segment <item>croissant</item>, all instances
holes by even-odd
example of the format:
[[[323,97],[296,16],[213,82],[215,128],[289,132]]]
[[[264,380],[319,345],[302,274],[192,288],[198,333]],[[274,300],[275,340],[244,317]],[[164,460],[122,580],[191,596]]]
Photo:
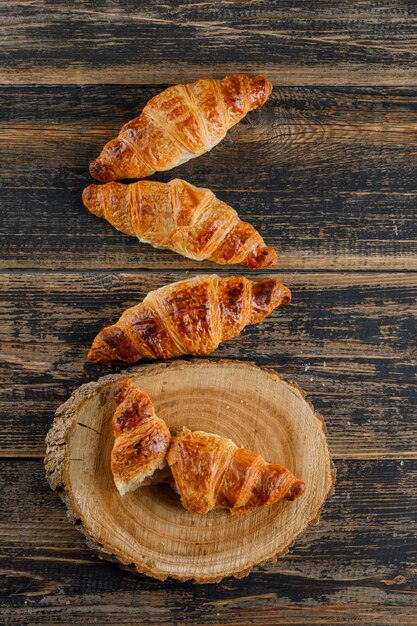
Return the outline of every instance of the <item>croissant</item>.
[[[152,98],[146,105],[140,115],[123,126],[117,138],[113,139],[105,145],[99,157],[90,164],[90,172],[93,177],[103,182],[125,178],[144,178],[158,171],[168,170],[210,150],[223,139],[229,129],[238,122],[250,111],[264,104],[273,89],[271,85],[262,75],[254,78],[241,74],[227,76],[224,80],[202,79],[192,84],[172,86]]]
[[[210,190],[198,188],[178,178],[168,183],[142,181],[128,185],[112,182],[102,186],[90,185],[83,191],[83,200],[86,207],[97,216],[104,217],[119,230],[129,235],[136,235],[140,241],[152,244],[156,247],[168,248],[191,259],[200,260],[208,259],[221,263],[240,263],[253,268],[267,267],[277,262],[277,255],[274,249],[266,246],[260,234],[248,223],[241,221],[233,208],[217,199]]]
[[[87,359],[95,363],[109,363],[114,361],[135,362],[143,358],[158,359],[167,359],[185,354],[200,355],[207,355],[214,351],[220,343],[238,335],[246,325],[259,323],[277,307],[287,304],[291,299],[290,290],[277,280],[272,279],[256,282],[240,276],[221,278],[216,275],[204,275],[168,285],[149,293],[141,303],[124,311],[117,323],[101,330],[94,340]]]
[[[182,504],[186,510],[202,514],[216,508],[229,508],[232,514],[266,506],[282,499],[293,500],[299,497],[305,490],[305,484],[282,465],[268,463],[258,454],[247,449],[236,446],[232,440],[199,431],[192,432],[186,428],[173,438],[167,456],[167,460],[174,478],[174,488],[180,495]]]
[[[171,440],[170,432],[164,421],[156,416],[153,405],[149,397],[134,386],[130,380],[125,378],[116,385],[115,394],[115,400],[117,407],[112,420],[115,440],[111,455],[111,468],[116,486],[121,495],[138,488],[139,486],[163,482],[162,475],[166,466],[166,456]]]

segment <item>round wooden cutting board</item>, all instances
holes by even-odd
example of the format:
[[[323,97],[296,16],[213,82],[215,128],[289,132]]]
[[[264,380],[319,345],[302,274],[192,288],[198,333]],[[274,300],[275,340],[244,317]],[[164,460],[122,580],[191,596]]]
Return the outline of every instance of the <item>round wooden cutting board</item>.
[[[102,556],[135,566],[138,571],[162,579],[169,576],[182,580],[193,579],[198,582],[216,582],[227,576],[244,576],[255,565],[271,561],[284,554],[297,537],[308,525],[316,522],[326,499],[333,491],[334,471],[326,440],[324,422],[314,411],[298,387],[283,380],[274,372],[241,361],[192,360],[132,368],[121,374],[106,376],[96,382],[82,386],[59,408],[47,437],[46,472],[48,481],[66,503],[71,518],[87,536],[89,544]],[[164,418],[173,433],[185,426],[231,438],[239,445],[251,448],[269,461],[283,464],[307,484],[306,492],[295,502],[283,501],[257,511],[232,516],[228,510],[215,510],[204,516],[188,512],[181,507],[179,497],[166,485],[143,487],[121,498],[115,487],[110,468],[110,453],[113,443],[111,420],[115,407],[113,398],[115,382],[126,373],[152,399],[157,415]]]

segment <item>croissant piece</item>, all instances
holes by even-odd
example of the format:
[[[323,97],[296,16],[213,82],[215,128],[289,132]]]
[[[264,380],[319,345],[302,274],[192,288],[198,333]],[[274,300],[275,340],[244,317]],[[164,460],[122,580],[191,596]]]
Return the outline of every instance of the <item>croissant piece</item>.
[[[166,462],[166,456],[171,440],[170,432],[164,421],[156,416],[152,402],[147,395],[135,387],[129,379],[125,378],[116,385],[115,394],[115,400],[117,407],[112,420],[115,440],[111,455],[111,468],[116,486],[122,496],[140,486],[163,482],[163,476],[167,473]]]
[[[192,432],[185,428],[173,438],[167,456],[167,460],[175,481],[174,488],[180,494],[182,505],[189,511],[204,514],[215,508],[229,508],[231,513],[244,512],[272,504],[282,499],[293,500],[301,496],[305,489],[305,484],[297,478],[286,468],[277,464],[267,463],[260,455],[245,448],[239,448],[232,440],[215,435],[199,431]]]
[[[272,279],[256,282],[240,276],[221,278],[216,275],[204,275],[168,285],[149,293],[141,303],[124,311],[117,323],[101,330],[94,340],[87,359],[95,363],[110,363],[114,361],[133,363],[143,358],[158,359],[168,359],[186,354],[197,355],[207,355],[214,351],[220,343],[237,336],[246,325],[259,323],[277,307],[285,305],[291,301],[291,291],[277,280]]]
[[[158,171],[168,170],[210,150],[223,139],[229,129],[243,118],[250,111],[264,104],[273,89],[271,85],[263,76],[251,77],[241,74],[227,76],[224,80],[202,79],[190,84],[172,86],[152,98],[146,105],[140,115],[123,126],[117,138],[113,139],[105,145],[99,157],[90,164],[90,174],[96,179],[103,182],[125,178],[144,178]]]
[[[141,181],[129,185],[113,182],[101,186],[91,185],[83,191],[83,200],[86,207],[97,216],[106,218],[117,229],[129,235],[136,235],[140,241],[152,244],[156,247],[168,248],[194,260],[208,259],[220,263],[239,263],[254,268],[267,267],[277,263],[277,255],[274,249],[266,246],[260,234],[248,223],[241,221],[233,208],[217,199],[210,190],[196,187],[180,179],[175,179],[168,183]]]

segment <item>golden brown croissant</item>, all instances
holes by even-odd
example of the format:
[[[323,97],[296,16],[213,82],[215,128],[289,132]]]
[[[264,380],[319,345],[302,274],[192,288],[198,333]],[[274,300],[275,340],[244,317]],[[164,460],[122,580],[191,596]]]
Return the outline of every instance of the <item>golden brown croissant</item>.
[[[164,421],[156,416],[153,405],[149,397],[134,386],[128,378],[121,380],[117,385],[115,391],[115,400],[117,407],[112,420],[115,440],[111,455],[111,467],[117,489],[123,495],[141,486],[155,483],[162,482],[161,474],[166,464],[166,456],[171,440],[171,436],[168,428]]]
[[[99,157],[90,164],[90,172],[93,177],[103,182],[125,178],[144,178],[158,171],[168,170],[204,153],[212,148],[223,139],[227,131],[238,122],[250,111],[264,104],[271,92],[272,86],[263,76],[252,78],[242,74],[227,76],[224,80],[202,79],[190,84],[172,86],[158,94],[149,101],[140,115],[123,126],[118,136],[105,145]]]
[[[291,299],[290,290],[277,280],[273,279],[255,282],[240,276],[221,278],[216,275],[204,275],[165,286],[149,293],[141,303],[124,311],[117,323],[101,330],[94,340],[88,355],[89,360],[96,363],[109,363],[113,361],[121,361],[132,363],[143,358],[166,359],[186,354],[199,355],[207,355],[214,351],[220,343],[238,335],[246,325],[259,323],[277,307],[287,304]]]
[[[180,179],[175,179],[168,183],[141,181],[129,185],[113,182],[101,186],[91,185],[84,190],[83,195],[84,204],[91,212],[100,217],[104,217],[119,230],[129,235],[136,235],[140,241],[152,244],[156,247],[168,248],[191,259],[200,260],[208,259],[220,263],[241,263],[249,267],[258,268],[266,267],[276,263],[277,255],[274,249],[266,246],[260,234],[248,223],[241,221],[234,209],[216,198],[210,190],[196,187]]]
[[[167,456],[167,460],[175,481],[175,487],[180,495],[182,504],[189,511],[204,514],[215,508],[229,508],[232,513],[242,512],[272,504],[282,499],[293,500],[299,497],[305,490],[305,484],[282,465],[268,463],[259,455],[247,449],[237,447],[232,440],[199,431],[192,432],[185,428],[173,438]]]

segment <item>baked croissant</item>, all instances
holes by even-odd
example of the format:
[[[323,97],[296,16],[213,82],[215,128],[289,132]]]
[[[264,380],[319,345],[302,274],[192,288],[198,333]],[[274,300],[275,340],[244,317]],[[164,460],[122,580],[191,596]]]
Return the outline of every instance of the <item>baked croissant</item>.
[[[266,246],[260,234],[248,223],[241,221],[233,208],[217,199],[210,190],[196,187],[180,179],[175,179],[168,183],[142,181],[128,185],[112,182],[102,186],[90,185],[83,191],[83,200],[86,207],[97,216],[104,217],[119,230],[129,235],[136,235],[140,241],[152,244],[156,247],[168,248],[191,259],[200,260],[208,259],[220,263],[241,263],[249,267],[258,268],[266,267],[276,263],[277,255],[274,249]]]
[[[220,343],[238,335],[246,325],[259,323],[277,307],[289,303],[291,299],[290,290],[277,280],[272,279],[256,282],[240,276],[221,278],[216,275],[204,275],[168,285],[149,293],[141,303],[124,311],[117,323],[101,330],[94,340],[87,359],[95,363],[109,363],[115,361],[133,363],[143,358],[158,359],[167,359],[185,354],[200,355],[207,355],[214,351]]]
[[[90,164],[90,175],[103,182],[125,178],[144,178],[158,171],[168,170],[210,150],[223,139],[229,129],[238,122],[250,111],[264,104],[273,89],[271,85],[262,75],[254,78],[241,74],[227,76],[224,80],[202,79],[190,84],[172,86],[152,98],[146,105],[140,115],[123,126],[117,138],[113,139],[105,145],[99,157]]]
[[[272,504],[282,499],[293,500],[299,497],[305,490],[305,484],[283,466],[266,462],[260,455],[245,448],[239,448],[232,440],[199,431],[193,432],[185,428],[173,438],[167,456],[167,460],[175,481],[174,487],[180,495],[182,504],[189,511],[204,514],[215,508],[229,508],[232,513],[242,512]]]
[[[111,455],[111,468],[116,486],[121,495],[134,490],[140,486],[163,482],[162,475],[166,466],[166,456],[171,440],[170,432],[164,421],[156,416],[152,402],[147,395],[135,387],[129,379],[125,378],[118,382],[115,391],[115,400],[117,407],[112,420],[115,440]]]

